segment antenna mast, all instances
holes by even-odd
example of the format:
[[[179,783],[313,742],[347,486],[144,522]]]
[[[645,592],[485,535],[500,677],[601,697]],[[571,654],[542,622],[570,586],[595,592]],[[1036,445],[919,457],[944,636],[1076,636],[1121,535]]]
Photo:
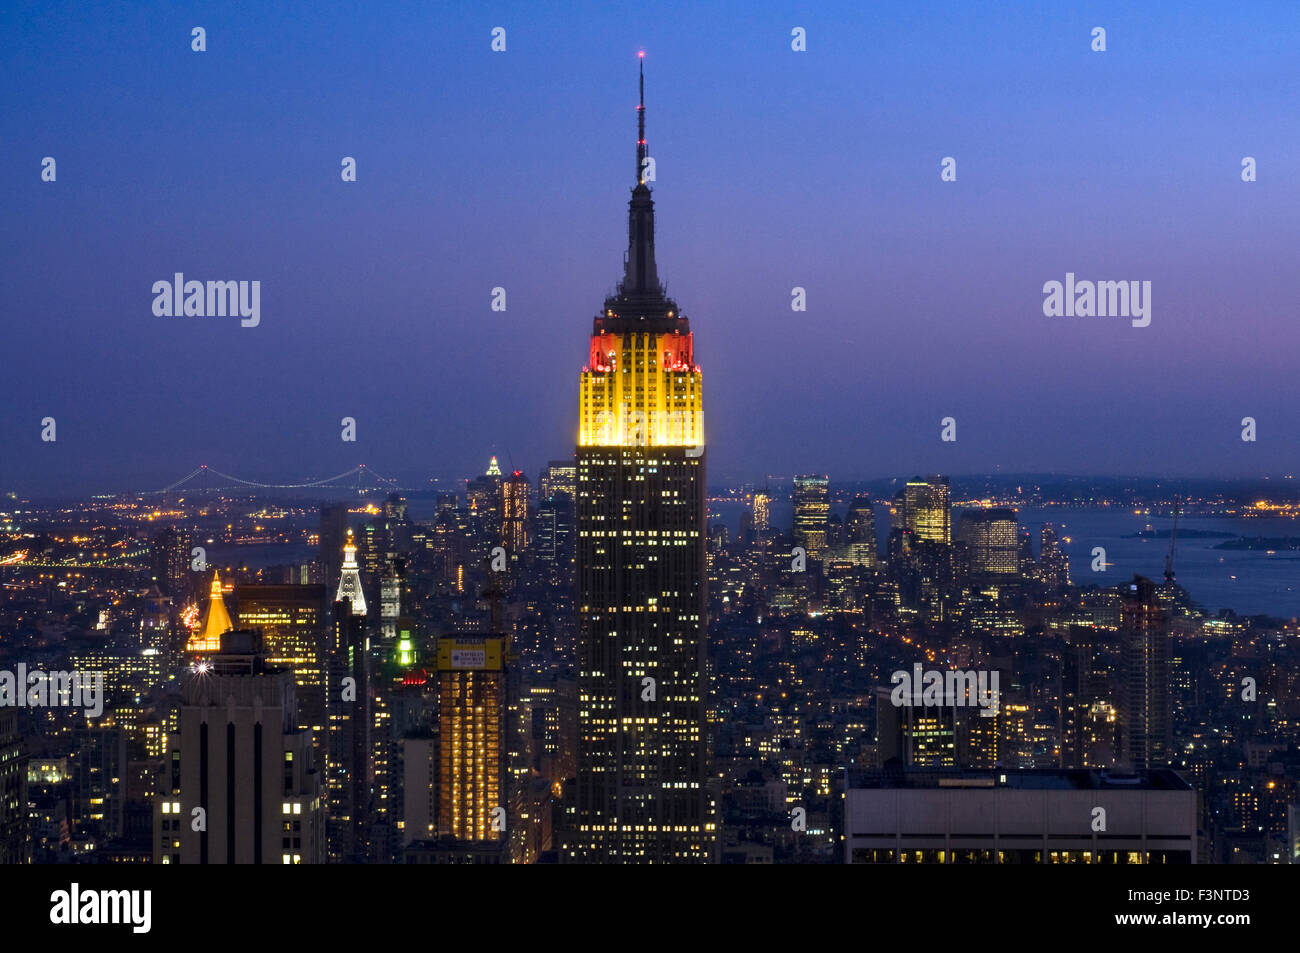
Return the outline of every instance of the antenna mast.
[[[1173,518],[1169,549],[1165,559],[1164,576],[1166,584],[1171,586],[1175,584],[1174,560],[1180,501],[1180,497],[1176,495],[1174,499]]]

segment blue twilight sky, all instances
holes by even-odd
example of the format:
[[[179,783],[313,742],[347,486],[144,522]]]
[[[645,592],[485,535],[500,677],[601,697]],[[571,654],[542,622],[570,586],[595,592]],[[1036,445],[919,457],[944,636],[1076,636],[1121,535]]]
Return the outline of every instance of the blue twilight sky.
[[[815,470],[840,478],[993,471],[1237,475],[1290,472],[1299,456],[1300,3],[1117,3],[298,3],[150,3],[5,3],[0,17],[0,280],[4,358],[0,386],[0,490],[157,489],[204,463],[243,477],[286,483],[362,463],[411,483],[481,471],[491,453],[529,472],[572,451],[590,320],[620,275],[634,162],[637,50],[646,49],[648,143],[655,158],[659,273],[692,322],[704,378],[711,481]],[[1088,279],[1152,281],[1152,324],[1136,329],[1124,318],[1045,318],[1042,285],[1069,272]],[[261,325],[243,329],[236,318],[154,317],[152,285],[180,271],[189,278],[261,281]],[[358,182],[340,181],[341,157],[356,157]],[[957,418],[957,442],[939,441],[942,417]],[[1258,419],[1258,442],[1240,440],[1242,417]],[[1256,157],[1258,182],[1241,181],[1242,157]],[[357,419],[357,443],[340,440],[342,417]],[[940,181],[942,157],[957,159],[957,182]],[[806,288],[808,311],[791,312],[792,287]],[[41,442],[41,418],[57,419],[57,441]],[[507,288],[507,312],[490,310],[493,287]],[[206,29],[207,52],[191,52],[192,27]],[[1107,51],[1091,51],[1092,27],[1106,28]],[[791,51],[792,28],[807,30],[807,52]],[[44,156],[57,160],[56,182],[40,181]],[[506,52],[489,49],[495,26],[506,28]]]

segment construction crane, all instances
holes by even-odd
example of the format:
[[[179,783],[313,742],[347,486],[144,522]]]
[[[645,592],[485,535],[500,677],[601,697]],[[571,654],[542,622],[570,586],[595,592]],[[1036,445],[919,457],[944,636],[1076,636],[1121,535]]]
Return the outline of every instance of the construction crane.
[[[1171,532],[1169,549],[1166,556],[1164,570],[1165,584],[1172,587],[1175,583],[1174,559],[1180,501],[1180,497],[1176,495],[1174,499],[1173,514],[1173,522]]]

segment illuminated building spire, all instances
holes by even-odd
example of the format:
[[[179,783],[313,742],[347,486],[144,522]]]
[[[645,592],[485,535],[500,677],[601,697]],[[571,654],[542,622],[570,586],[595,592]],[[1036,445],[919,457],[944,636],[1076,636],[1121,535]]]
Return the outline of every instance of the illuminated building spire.
[[[644,184],[644,160],[648,153],[645,135],[644,73],[644,52],[639,53],[639,63],[640,67],[639,82],[638,129],[637,164],[634,179],[638,184]]]
[[[629,205],[629,247],[625,264],[625,276],[619,290],[623,295],[661,298],[664,292],[658,280],[654,252],[654,213],[651,192],[644,177],[648,152],[645,134],[645,122],[643,54],[641,52],[640,101],[638,108],[638,126],[636,182]]]
[[[492,456],[490,462],[489,466],[486,472],[485,476],[502,476],[496,456]]]
[[[199,652],[220,651],[220,637],[234,627],[225,605],[219,573],[214,569],[210,589],[210,598],[207,614],[202,630],[197,636],[190,639],[187,645],[187,651]]]
[[[644,117],[644,83],[642,70],[637,143],[638,178],[629,203],[629,238],[624,277],[613,296],[606,298],[602,311],[594,317],[588,364],[583,372],[579,446],[665,446],[698,448],[703,445],[701,379],[700,369],[695,363],[689,321],[668,296],[658,277],[654,245],[654,205],[641,163],[647,158]]]
[[[360,577],[359,567],[356,560],[357,547],[353,541],[353,533],[349,527],[346,541],[343,548],[344,558],[339,585],[335,601],[351,601],[353,615],[365,615],[367,610]]]

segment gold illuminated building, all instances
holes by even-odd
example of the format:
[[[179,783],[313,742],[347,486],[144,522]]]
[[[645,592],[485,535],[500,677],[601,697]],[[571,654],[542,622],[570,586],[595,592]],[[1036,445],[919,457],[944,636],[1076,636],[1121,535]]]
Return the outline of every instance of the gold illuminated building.
[[[793,534],[796,544],[804,548],[809,558],[822,560],[827,548],[827,526],[830,509],[828,476],[823,475],[804,475],[794,477],[794,503]]]
[[[219,573],[214,569],[210,590],[209,606],[202,628],[188,640],[186,652],[218,652],[221,647],[221,635],[234,628],[224,601]]]
[[[902,492],[902,521],[904,528],[912,533],[917,540],[925,540],[950,545],[952,541],[950,487],[947,477],[937,476],[928,479],[916,478],[907,482]]]
[[[703,446],[701,370],[693,363],[693,334],[681,329],[659,332],[651,330],[635,334],[616,333],[618,314],[610,308],[591,340],[590,362],[581,375],[579,446],[694,447]],[[669,309],[667,317],[673,319],[676,313]]]
[[[644,96],[638,110],[637,175],[629,204],[629,241],[623,280],[593,321],[587,365],[581,373],[575,496],[576,555],[579,646],[577,777],[571,827],[561,835],[564,862],[695,863],[712,860],[716,838],[705,713],[705,483],[701,369],[695,364],[690,324],[659,283],[654,252],[654,209],[645,171],[651,167],[644,137]]]
[[[438,834],[462,841],[497,841],[505,838],[504,739],[506,638],[457,636],[438,639],[437,660],[440,687],[439,704],[439,745]]]

